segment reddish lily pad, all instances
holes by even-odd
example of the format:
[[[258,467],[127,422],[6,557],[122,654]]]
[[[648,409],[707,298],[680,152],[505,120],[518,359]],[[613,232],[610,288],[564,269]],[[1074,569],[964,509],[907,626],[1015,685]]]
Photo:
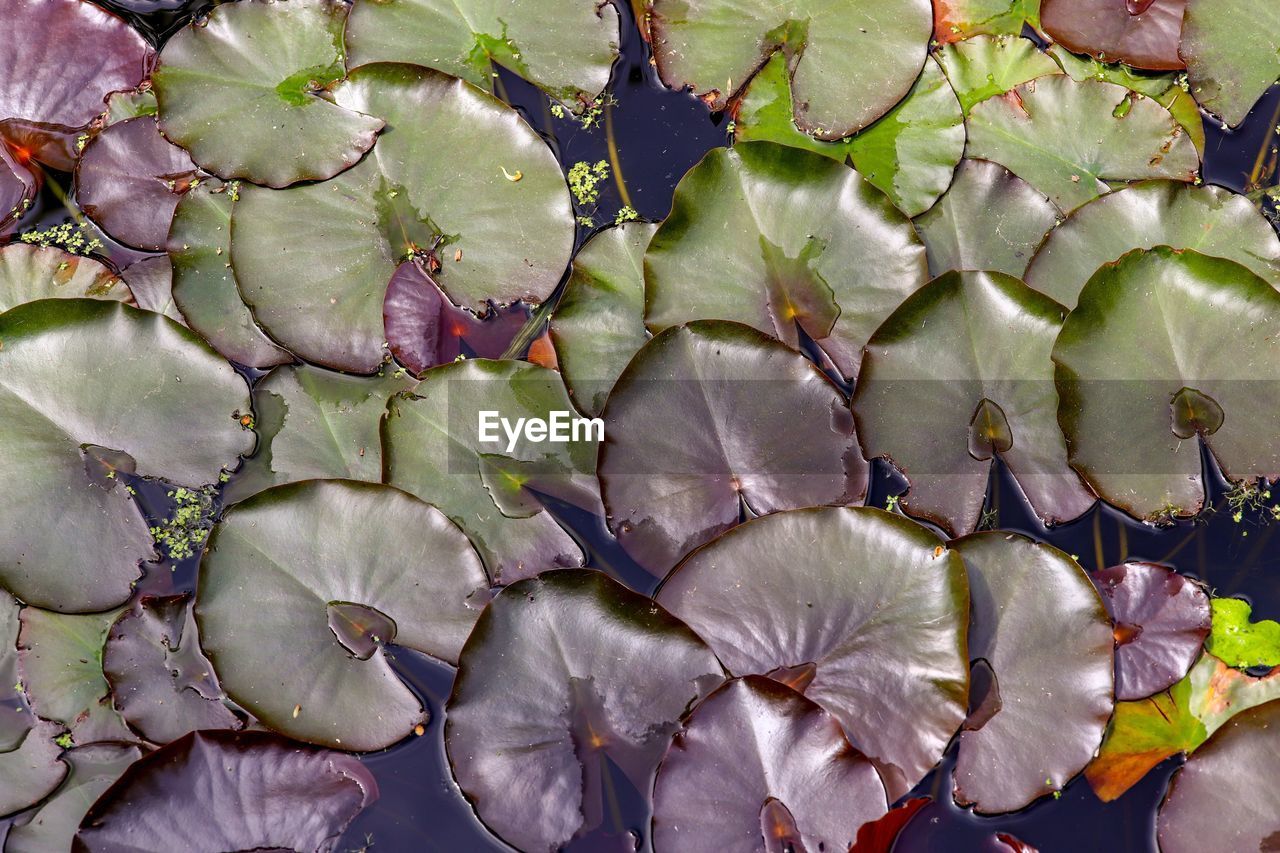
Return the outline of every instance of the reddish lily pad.
[[[19,242],[0,247],[0,313],[21,304],[47,298],[85,298],[127,302],[133,299],[130,289],[109,269],[98,260],[71,254],[54,247],[39,247]]]
[[[654,789],[653,845],[655,851],[706,851],[710,853],[752,853],[759,850],[847,850],[863,825],[886,814],[885,790],[873,765],[849,743],[835,718],[809,699],[774,680],[756,675],[730,681],[699,703],[674,736],[657,774]]]
[[[646,344],[627,367],[610,396],[604,412],[605,440],[600,450],[599,475],[609,526],[630,555],[655,575],[663,575],[687,553],[735,525],[745,516],[815,505],[843,505],[859,500],[866,490],[867,467],[859,453],[851,415],[841,392],[804,357],[749,327],[718,321],[704,321],[671,328]]]
[[[1155,70],[1178,70],[1186,66],[1179,54],[1179,45],[1187,0],[1042,0],[1040,15],[1042,27],[1051,38],[1073,51],[1113,62],[1120,61],[1132,67]]]
[[[935,40],[945,45],[981,35],[1020,35],[1027,24],[1038,26],[1040,0],[933,0],[935,27]]]
[[[1015,534],[992,532],[972,535],[952,543],[968,569],[973,611],[969,642],[970,660],[984,662],[994,676],[987,687],[988,697],[970,699],[976,710],[961,733],[954,776],[956,801],[986,815],[1015,811],[1062,787],[1088,763],[1099,747],[1113,707],[1113,640],[1111,623],[1092,583],[1076,562],[1059,550]]]
[[[903,518],[870,508],[819,508],[778,513],[745,523],[691,554],[664,583],[656,599],[704,637],[733,675],[762,674],[790,683],[837,718],[853,744],[876,764],[893,801],[915,785],[937,762],[965,716],[968,672],[964,646],[969,604],[962,561],[927,530]]]
[[[651,600],[629,590],[597,571],[571,569],[546,573],[505,587],[485,609],[463,650],[446,717],[446,745],[455,778],[485,824],[514,847],[532,853],[549,853],[600,823],[604,804],[601,780],[611,762],[640,790],[646,791],[661,755],[685,710],[719,684],[723,677],[717,658],[690,629]]]
[[[380,796],[373,775],[354,756],[307,748],[266,732],[211,732],[191,733],[133,764],[86,813],[75,839],[74,849],[87,853],[126,850],[143,838],[150,849],[181,850],[331,850],[350,821]]]
[[[1199,656],[1211,626],[1209,597],[1201,585],[1165,567],[1149,563],[1131,562],[1090,573],[1115,624],[1116,699],[1123,701],[1141,699],[1167,689],[1184,677]]]

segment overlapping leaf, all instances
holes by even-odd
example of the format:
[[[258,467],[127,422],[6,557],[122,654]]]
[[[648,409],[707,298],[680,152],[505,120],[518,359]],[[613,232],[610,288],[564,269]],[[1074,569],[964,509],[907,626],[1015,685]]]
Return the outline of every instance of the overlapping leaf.
[[[138,746],[103,743],[76,748],[64,753],[70,768],[68,776],[55,793],[37,808],[17,817],[5,840],[5,850],[9,853],[51,853],[70,849],[76,832],[90,805],[114,783],[141,755]]]
[[[1234,127],[1242,123],[1256,102],[1280,76],[1280,7],[1267,3],[1255,3],[1248,0],[1187,0],[1187,5],[1180,54],[1187,64],[1191,93],[1199,103]]]
[[[1041,26],[1051,38],[1073,51],[1112,61],[1120,61],[1134,67],[1157,70],[1176,70],[1185,67],[1178,50],[1187,0],[1043,0],[1040,11]]]
[[[127,286],[101,262],[90,258],[74,255],[57,248],[15,243],[0,247],[0,313],[22,304],[48,298],[85,298],[127,302],[133,298]]]

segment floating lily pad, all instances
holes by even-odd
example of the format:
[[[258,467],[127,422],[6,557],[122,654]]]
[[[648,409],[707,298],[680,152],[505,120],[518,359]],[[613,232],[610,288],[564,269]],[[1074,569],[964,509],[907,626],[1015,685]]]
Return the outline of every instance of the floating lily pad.
[[[1005,95],[976,104],[969,114],[967,156],[997,161],[1050,197],[1065,212],[1109,191],[1107,182],[1162,178],[1191,182],[1198,175],[1199,159],[1194,146],[1181,125],[1157,102],[1114,84],[1092,79],[1079,84],[1062,74],[1022,84]]]
[[[397,676],[381,651],[360,660],[331,627],[331,608],[354,604],[390,619],[392,635],[370,637],[379,647],[391,642],[453,662],[483,605],[487,583],[481,563],[464,536],[441,512],[393,488],[350,481],[312,481],[274,488],[228,510],[212,534],[201,568],[196,608],[201,643],[229,697],[269,727],[303,741],[361,751],[385,748],[408,734],[426,718],[420,700]]]
[[[454,775],[483,822],[520,851],[552,851],[599,824],[606,804],[601,782],[614,766],[641,791],[648,791],[654,769],[685,711],[722,681],[721,667],[712,652],[688,627],[650,600],[621,586],[598,571],[564,569],[515,583],[498,594],[482,614],[464,648],[447,710],[445,740]],[[528,796],[509,796],[512,791],[528,792]]]
[[[704,638],[733,675],[768,674],[794,686],[837,718],[853,743],[878,766],[892,802],[912,787],[936,764],[965,716],[968,670],[964,647],[969,605],[962,561],[933,534],[906,519],[870,508],[819,508],[779,513],[746,523],[690,555],[665,582],[656,599]]]
[[[929,0],[906,0],[889,6],[877,0],[837,0],[831,3],[794,0],[778,3],[755,0],[730,6],[710,0],[655,0],[647,7],[652,54],[663,82],[675,89],[690,87],[715,109],[720,111],[775,51],[787,56],[797,127],[819,139],[837,140],[871,124],[901,100],[918,77],[926,57],[933,22]]]
[[[657,225],[636,222],[605,230],[591,238],[574,259],[573,270],[551,320],[549,328],[560,369],[570,393],[579,406],[592,415],[602,411],[609,392],[626,365],[648,338],[643,320],[644,303],[643,256]]]
[[[1116,700],[1137,700],[1167,689],[1184,677],[1199,656],[1211,624],[1209,597],[1201,585],[1165,567],[1149,563],[1131,562],[1090,573],[1115,624]]]
[[[618,56],[619,18],[615,7],[590,1],[501,3],[494,0],[461,0],[447,4],[432,0],[360,0],[353,8],[345,33],[350,67],[376,62],[403,62],[437,69],[489,91],[493,85],[493,65],[503,66],[545,90],[549,95],[579,111],[606,88],[613,63]]]
[[[1242,123],[1254,105],[1280,76],[1280,6],[1248,0],[1188,0],[1180,52],[1187,65],[1191,93],[1200,104],[1232,126]]]
[[[387,120],[374,155],[331,181],[279,191],[245,186],[233,215],[231,255],[241,292],[260,324],[275,341],[309,361],[352,372],[372,373],[384,359],[383,305],[388,283],[400,261],[437,256],[441,267],[434,279],[455,304],[481,314],[493,303],[539,303],[554,291],[570,259],[574,230],[571,200],[563,173],[549,148],[514,110],[465,83],[424,68],[379,64],[359,68],[332,93],[338,105]],[[465,151],[465,158],[439,156],[440,151]]]
[[[965,40],[985,34],[996,35],[1020,35],[1026,25],[1038,26],[1040,0],[933,0],[935,24],[935,40],[943,44]]]
[[[604,408],[605,440],[600,452],[599,473],[609,526],[630,555],[655,575],[662,576],[690,551],[740,522],[742,517],[807,506],[848,504],[860,500],[867,487],[867,466],[858,452],[852,417],[841,392],[805,358],[753,329],[733,323],[703,321],[669,329],[644,346],[624,372]]]
[[[20,746],[35,721],[22,694],[22,689],[18,665],[17,640],[20,628],[19,612],[21,604],[6,593],[0,593],[0,751],[8,752]]]
[[[997,37],[981,36],[947,45],[938,53],[939,61],[955,92],[966,116],[975,104],[1003,94],[1024,83],[1044,76],[1060,74],[1061,70],[1053,58],[1046,54],[1030,39],[1007,35]]]
[[[0,584],[29,604],[67,611],[100,611],[127,600],[140,563],[154,555],[152,538],[125,485],[114,477],[115,468],[192,487],[211,483],[253,448],[254,436],[237,421],[249,407],[248,388],[231,367],[186,329],[164,317],[118,304],[85,300],[42,300],[0,314],[0,474],[6,485],[0,504]]]
[[[1237,261],[1280,289],[1280,239],[1262,214],[1247,198],[1214,186],[1195,187],[1178,182],[1156,181],[1120,189],[1082,206],[1046,238],[1026,272],[1026,283],[1067,306],[1073,308],[1084,285],[1103,264],[1112,263],[1130,251],[1164,245]]]
[[[1280,697],[1280,670],[1259,678],[1244,674],[1209,654],[1204,654],[1187,676],[1167,691],[1141,700],[1117,703],[1112,722],[1098,755],[1086,768],[1085,775],[1098,797],[1106,803],[1117,799],[1145,776],[1148,771],[1167,758],[1182,752],[1191,753],[1235,714]]]
[[[865,455],[888,457],[906,475],[911,488],[900,502],[908,511],[936,522],[954,535],[973,531],[980,520],[993,456],[1002,458],[1038,515],[1048,523],[1066,522],[1086,512],[1096,499],[1068,464],[1066,445],[1057,422],[1058,398],[1053,385],[1054,366],[1050,356],[1065,313],[1062,307],[1013,278],[1000,273],[954,272],[941,276],[909,298],[870,339],[852,404]]]
[[[65,759],[71,768],[67,778],[54,794],[37,809],[17,817],[5,841],[5,853],[55,853],[71,849],[73,839],[81,820],[92,803],[116,781],[141,754],[138,746],[115,744],[95,744],[74,749],[65,753]]]
[[[163,251],[178,198],[197,178],[197,169],[185,151],[169,142],[160,133],[153,118],[143,116],[114,124],[92,137],[84,149],[76,169],[76,199],[85,214],[119,242],[147,251]]]
[[[1213,598],[1212,603],[1212,631],[1206,643],[1207,650],[1231,666],[1244,669],[1259,666],[1280,666],[1280,624],[1272,620],[1251,621],[1252,608],[1248,602],[1233,598]]]
[[[60,760],[63,750],[55,741],[63,730],[62,725],[39,720],[14,748],[0,753],[0,817],[7,816],[37,803],[52,793],[68,774],[69,765]]]
[[[134,304],[142,309],[164,315],[182,325],[187,325],[185,319],[174,302],[172,295],[172,265],[167,255],[151,255],[133,263],[120,271],[120,276],[134,296]]]
[[[1156,520],[1198,512],[1204,498],[1196,434],[1206,442],[1226,477],[1233,482],[1280,476],[1280,416],[1264,388],[1280,378],[1280,356],[1272,342],[1280,327],[1280,292],[1239,263],[1159,246],[1151,251],[1136,251],[1099,270],[1081,292],[1078,305],[1068,317],[1053,350],[1061,406],[1059,416],[1073,464],[1103,498],[1138,518]]]
[[[48,248],[19,243],[0,246],[0,313],[21,304],[47,298],[85,298],[116,301],[129,301],[133,298],[128,287],[102,263],[90,258],[74,255],[57,248]]]
[[[817,343],[846,378],[855,376],[863,344],[882,320],[927,278],[926,253],[908,219],[855,171],[814,153],[758,141],[711,151],[677,186],[672,211],[652,239],[645,257],[646,325],[654,332],[691,320],[718,319],[746,323],[797,348],[803,335]]]
[[[411,389],[415,382],[388,369],[383,376],[365,377],[349,376],[304,365],[278,367],[256,384],[253,397],[260,443],[256,452],[233,477],[223,493],[226,503],[235,503],[272,486],[310,479],[349,479],[376,483],[382,480],[382,457],[380,427],[390,396]]]
[[[71,170],[75,157],[74,141],[78,132],[105,110],[105,98],[110,91],[135,88],[146,77],[154,56],[146,41],[122,19],[85,0],[11,0],[0,15],[6,36],[0,44],[0,67],[6,70],[0,85],[0,136],[41,162],[62,170]]]
[[[1223,850],[1267,850],[1280,832],[1280,790],[1272,783],[1280,772],[1280,740],[1275,736],[1280,723],[1280,701],[1273,701],[1237,715],[1205,743],[1174,776],[1157,818],[1157,832],[1160,849],[1166,853],[1202,850],[1206,839]]]
[[[889,853],[901,833],[916,814],[933,801],[930,797],[913,797],[903,801],[889,809],[887,813],[877,820],[866,823],[860,828],[854,845],[849,848],[849,853]]]
[[[112,92],[106,98],[107,109],[106,124],[108,126],[141,116],[155,116],[159,110],[154,92],[150,87],[150,80],[136,90]]]
[[[841,162],[850,158],[854,167],[872,184],[882,190],[902,212],[913,216],[929,208],[950,184],[952,174],[965,149],[963,115],[955,95],[937,63],[931,58],[907,96],[883,117],[855,135],[839,142],[823,142],[799,130],[795,125],[787,58],[776,52],[753,79],[734,107],[736,141],[764,140],[814,151]]]
[[[305,748],[266,732],[194,732],[133,764],[118,781],[89,809],[75,838],[75,849],[87,852],[125,850],[144,838],[152,849],[183,850],[330,850],[356,815],[379,798],[378,786],[372,774],[354,756]]]
[[[241,178],[275,188],[306,180],[324,180],[353,166],[374,144],[384,121],[326,97],[327,91],[346,74],[341,38],[348,7],[332,0],[253,0],[214,7],[207,17],[174,34],[166,43],[153,76],[160,126],[167,138],[188,150],[201,167],[225,179]]]
[[[273,343],[256,324],[250,311],[241,298],[230,260],[231,219],[239,194],[239,184],[207,180],[188,190],[179,201],[173,215],[167,245],[172,264],[172,296],[188,324],[228,359],[247,366],[262,369],[291,361],[292,356]]]
[[[1100,745],[1113,705],[1112,624],[1088,576],[1071,558],[1056,549],[1013,533],[978,533],[952,543],[967,565],[972,602],[969,657],[986,664],[993,676],[986,701],[971,699],[971,706],[986,712],[971,716],[960,736],[955,774],[955,800],[984,814],[1012,812],[1062,787],[1088,763]]]
[[[1177,70],[1185,67],[1178,51],[1187,0],[1042,0],[1040,13],[1043,30],[1053,39],[1072,51],[1115,62],[1119,61],[1133,67],[1157,70]]]
[[[598,438],[583,431],[566,443],[534,442],[522,434],[513,445],[495,418],[506,418],[514,430],[518,418],[550,420],[553,412],[573,413],[573,407],[556,372],[516,361],[469,360],[429,370],[410,398],[392,398],[383,429],[384,480],[440,508],[469,535],[495,582],[507,583],[553,568],[582,565],[585,556],[578,545],[540,505],[536,493],[546,493],[598,512],[594,471]],[[494,412],[490,441],[482,441],[479,426],[480,411]]]
[[[728,682],[701,702],[677,731],[657,774],[654,791],[653,843],[655,851],[730,851],[750,853],[763,849],[848,850],[862,825],[880,817],[887,811],[884,787],[872,763],[850,745],[835,718],[804,696],[769,678],[750,676]]]
[[[1046,235],[1058,222],[1060,214],[1056,206],[1042,194],[998,164],[980,160],[962,160],[951,187],[935,206],[915,220],[915,226],[926,246],[931,275],[937,276],[952,270],[996,271],[1020,278]],[[982,227],[974,227],[974,222],[982,222]]]
[[[244,721],[227,707],[212,667],[199,648],[189,596],[146,597],[120,616],[111,627],[102,655],[102,668],[111,688],[112,704],[131,727],[152,743],[165,744],[195,730],[240,729]]]
[[[56,722],[69,729],[75,745],[106,741],[132,742],[136,739],[112,704],[109,684],[103,672],[102,655],[108,632],[119,612],[113,611],[101,614],[68,615],[26,606],[20,615],[22,625],[18,640],[19,666],[23,688],[33,711],[43,719]]]

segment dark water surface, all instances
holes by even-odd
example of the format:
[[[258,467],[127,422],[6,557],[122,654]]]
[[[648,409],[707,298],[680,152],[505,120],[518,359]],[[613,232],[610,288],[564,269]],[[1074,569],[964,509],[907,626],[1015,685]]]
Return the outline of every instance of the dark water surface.
[[[544,94],[501,69],[499,94],[515,106],[547,140],[567,170],[575,162],[610,162],[611,176],[594,211],[582,211],[599,226],[608,225],[625,204],[652,221],[667,215],[675,183],[710,149],[727,143],[724,115],[714,115],[692,95],[667,91],[658,81],[628,3],[620,2],[623,56],[615,67],[610,100],[594,127],[584,128],[570,116],[555,119]],[[1131,559],[1162,562],[1208,583],[1220,594],[1248,597],[1258,618],[1280,618],[1280,542],[1259,511],[1236,523],[1225,509],[1222,483],[1211,470],[1211,499],[1220,511],[1162,529],[1137,524],[1101,503],[1079,521],[1048,531],[1037,521],[1006,471],[995,469],[988,498],[992,526],[1022,532],[1074,554],[1088,571]],[[382,798],[358,818],[337,847],[343,851],[493,851],[510,849],[485,831],[450,778],[443,742],[443,707],[452,685],[452,669],[408,650],[391,649],[396,669],[431,711],[425,734],[363,759],[378,778]],[[894,850],[957,853],[996,850],[995,832],[1010,833],[1046,853],[1086,850],[1155,851],[1154,812],[1180,759],[1167,760],[1117,802],[1101,804],[1081,776],[1065,788],[1060,799],[1045,799],[1020,813],[981,819],[951,803],[949,757],[911,795],[936,799],[911,821]],[[1265,175],[1280,113],[1280,88],[1275,86],[1238,131],[1224,131],[1210,119],[1204,176],[1207,182],[1245,192],[1262,161]],[[645,592],[656,582],[625,555],[599,519],[564,505],[549,507],[572,530],[590,556],[590,564]],[[615,792],[619,808],[612,824],[571,846],[576,853],[646,848],[648,816],[644,796],[618,778]],[[98,0],[102,5],[125,15],[157,45],[193,15],[212,6],[210,0]],[[152,567],[145,585],[153,591],[194,588],[195,560],[176,565]],[[902,491],[902,482],[885,466],[877,464],[869,504],[884,506],[888,496]],[[167,513],[163,487],[146,488],[139,501],[152,519]],[[50,210],[41,221],[57,221],[58,210]]]

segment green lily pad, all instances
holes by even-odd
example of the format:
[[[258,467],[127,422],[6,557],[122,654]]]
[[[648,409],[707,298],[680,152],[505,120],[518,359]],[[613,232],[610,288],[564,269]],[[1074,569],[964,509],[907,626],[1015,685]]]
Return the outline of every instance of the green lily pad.
[[[908,512],[930,519],[954,535],[973,531],[980,520],[993,456],[1003,459],[1037,514],[1050,525],[1074,519],[1092,507],[1095,497],[1068,464],[1066,445],[1057,422],[1058,398],[1053,385],[1054,366],[1050,355],[1065,314],[1064,308],[1008,275],[983,272],[949,272],[907,299],[869,340],[852,404],[865,455],[888,457],[906,475],[911,487],[900,503]]]
[[[935,206],[915,220],[916,228],[926,246],[930,272],[934,277],[953,270],[994,271],[1020,278],[1048,232],[1058,223],[1060,214],[1056,206],[1037,190],[998,164],[982,160],[962,160],[951,187]]]
[[[778,513],[747,522],[690,555],[663,584],[656,599],[704,638],[733,675],[767,674],[788,683],[836,717],[852,743],[878,766],[891,802],[911,788],[937,763],[965,716],[968,670],[964,647],[969,607],[963,564],[934,534],[903,518],[870,508],[817,508]]]
[[[1280,328],[1280,292],[1239,263],[1159,246],[1151,251],[1135,251],[1100,269],[1085,286],[1053,349],[1060,403],[1059,417],[1074,465],[1100,496],[1136,517],[1155,521],[1198,512],[1204,498],[1196,434],[1208,445],[1226,477],[1233,482],[1280,476],[1280,416],[1262,387],[1280,378],[1280,354],[1272,343]],[[1205,397],[1224,414],[1219,429],[1196,425],[1197,411],[1183,412],[1180,407]]]
[[[76,748],[65,753],[65,758],[71,769],[66,779],[54,794],[36,809],[17,817],[5,841],[5,853],[59,853],[70,849],[76,832],[89,807],[121,777],[125,770],[142,756],[138,746],[103,743]]]
[[[1142,779],[1148,771],[1164,760],[1179,753],[1191,753],[1235,714],[1280,697],[1280,670],[1259,678],[1247,675],[1209,654],[1204,654],[1186,677],[1166,691],[1142,700],[1117,703],[1113,719],[1099,753],[1085,770],[1085,775],[1097,796],[1105,802],[1114,801]]]
[[[215,7],[206,18],[177,32],[166,42],[152,79],[157,100],[160,128],[168,139],[188,150],[197,165],[225,179],[240,178],[273,187],[283,187],[304,180],[325,180],[351,167],[375,144],[383,120],[327,98],[327,91],[345,75],[342,33],[348,7],[330,0],[252,0]]]
[[[249,407],[248,387],[230,366],[187,330],[163,316],[114,303],[85,300],[41,300],[0,314],[0,476],[7,485],[0,503],[0,528],[9,531],[0,543],[0,585],[31,605],[66,611],[101,611],[127,600],[140,563],[154,555],[152,538],[125,485],[114,478],[114,468],[195,488],[212,482],[254,448],[254,436],[237,421]],[[33,517],[49,523],[30,524]]]
[[[414,66],[379,64],[359,68],[332,93],[337,104],[389,122],[372,156],[330,181],[280,191],[243,186],[232,224],[231,258],[242,295],[271,339],[308,361],[350,372],[373,373],[384,360],[383,300],[398,263],[412,256],[434,257],[441,266],[434,279],[456,305],[484,314],[491,303],[539,303],[554,291],[570,259],[574,230],[570,195],[562,171],[550,149],[516,111],[463,82]],[[439,156],[440,151],[466,151],[465,158]]]
[[[1187,65],[1191,93],[1200,104],[1232,126],[1242,123],[1254,105],[1280,77],[1280,6],[1248,0],[1188,0],[1184,22],[1180,52]]]
[[[1280,723],[1280,701],[1272,701],[1237,715],[1212,736],[1174,776],[1158,814],[1156,824],[1159,846],[1164,853],[1186,853],[1203,850],[1206,838],[1219,850],[1266,850],[1280,834],[1280,790],[1272,783],[1280,772],[1280,739],[1275,736]]]
[[[1023,83],[1005,95],[975,105],[969,115],[967,156],[997,161],[1050,197],[1065,212],[1109,191],[1107,182],[1167,178],[1191,182],[1198,175],[1199,159],[1194,146],[1181,125],[1157,102],[1115,84],[1094,80],[1078,83],[1063,74]]]
[[[649,791],[653,772],[684,712],[719,684],[724,676],[715,655],[688,627],[653,602],[594,570],[563,570],[520,581],[501,591],[483,612],[463,650],[446,716],[445,739],[453,775],[485,825],[509,843],[522,851],[549,853],[598,825],[609,806],[603,786],[613,767],[619,769],[639,791]],[[510,796],[513,791],[529,792],[529,796]]]
[[[400,62],[430,67],[465,80],[487,91],[493,88],[493,64],[502,66],[545,90],[549,95],[577,110],[596,100],[609,81],[611,68],[619,52],[619,15],[613,6],[592,1],[503,3],[498,0],[361,0],[354,5],[344,34],[351,68],[374,62]]]
[[[1024,83],[1044,76],[1060,74],[1060,67],[1031,40],[1010,35],[996,37],[980,36],[945,46],[938,54],[939,60],[959,100],[966,117],[974,105],[1007,92]]]
[[[952,543],[967,565],[972,602],[972,618],[968,651],[971,662],[983,661],[993,677],[986,697],[971,697],[970,706],[977,709],[960,733],[955,776],[955,800],[985,815],[1015,811],[1062,787],[1088,764],[1100,745],[1113,707],[1113,635],[1111,621],[1090,579],[1075,561],[1059,550],[1015,534],[995,532],[972,535]]]
[[[933,0],[935,24],[935,40],[945,45],[983,35],[1020,35],[1027,23],[1034,27],[1039,27],[1039,11],[1041,0]]]
[[[613,385],[627,364],[648,338],[643,319],[644,303],[643,255],[657,227],[653,224],[636,222],[605,230],[593,236],[574,259],[573,270],[550,322],[549,330],[560,369],[573,400],[588,414],[599,414]]]
[[[862,347],[873,330],[908,295],[927,281],[926,253],[908,219],[854,170],[810,152],[766,142],[753,142],[711,151],[677,186],[672,211],[652,239],[645,257],[646,324],[655,333],[680,323],[704,319],[730,320],[750,325],[796,348],[803,334],[817,343],[845,377],[855,377]]]
[[[14,748],[0,753],[0,817],[7,816],[40,802],[57,788],[68,774],[69,765],[59,759],[64,750],[55,742],[64,728],[59,724],[39,720]]]
[[[1138,68],[1158,70],[1177,70],[1185,67],[1178,50],[1187,0],[1041,0],[1041,26],[1051,38],[1072,51]]]
[[[859,501],[867,489],[867,466],[858,452],[852,417],[842,393],[804,357],[745,325],[704,320],[670,329],[646,344],[627,367],[610,396],[604,412],[605,440],[600,452],[599,476],[610,529],[635,560],[658,577],[666,574],[684,555],[750,516],[814,505],[842,505]]]
[[[393,488],[351,481],[319,480],[276,487],[230,509],[214,530],[201,569],[195,605],[201,643],[227,695],[270,728],[302,741],[357,751],[383,749],[407,735],[426,718],[421,702],[397,676],[382,651],[360,661],[330,627],[330,608],[336,604],[357,604],[385,615],[394,624],[393,636],[379,636],[376,644],[394,643],[454,662],[486,598],[487,583],[481,563],[465,537],[441,512]]]
[[[305,365],[278,367],[254,385],[253,404],[260,441],[258,450],[230,480],[223,494],[227,504],[235,503],[273,486],[310,479],[347,479],[378,483],[382,478],[381,422],[391,396],[411,389],[415,381],[386,369],[383,376],[365,377],[349,376]]]
[[[1280,666],[1280,624],[1272,620],[1250,621],[1252,609],[1248,602],[1233,598],[1213,598],[1211,602],[1213,618],[1211,632],[1206,642],[1206,650],[1229,665],[1243,669],[1258,666]]]
[[[250,311],[241,298],[231,260],[231,219],[240,192],[238,182],[226,184],[211,178],[188,190],[180,199],[174,212],[167,242],[168,253],[172,261],[172,297],[188,325],[228,359],[250,367],[264,369],[291,361],[293,357],[271,341],[256,324]]]
[[[884,192],[903,213],[913,216],[929,208],[947,188],[965,147],[964,118],[955,95],[936,61],[929,59],[914,86],[901,102],[873,124],[853,136],[837,142],[823,142],[796,128],[786,56],[777,52],[755,76],[735,105],[735,137],[737,141],[764,140],[810,150],[841,162],[850,159],[853,165],[870,183]]]
[[[773,680],[750,675],[725,684],[696,706],[674,737],[654,782],[654,851],[848,850],[862,826],[883,816],[887,810],[884,787],[873,765],[847,741],[836,719],[804,696]]]
[[[14,243],[0,247],[0,313],[22,304],[48,298],[84,298],[128,302],[133,298],[127,286],[109,269],[98,260],[71,254],[54,247],[41,247],[20,243]]]
[[[150,87],[149,80],[139,89],[111,92],[106,99],[106,127],[140,116],[155,116],[159,110],[154,91]]]
[[[716,110],[723,109],[775,51],[787,57],[798,128],[822,140],[840,139],[871,124],[904,98],[918,76],[926,57],[933,20],[929,0],[906,0],[888,6],[879,0],[836,0],[832,2],[750,0],[733,6],[707,0],[655,0],[646,8],[654,60],[664,84],[677,89],[692,88]]]
[[[1153,181],[1117,190],[1084,205],[1050,233],[1026,271],[1026,283],[1068,307],[1074,307],[1084,285],[1103,264],[1112,263],[1130,251],[1163,245],[1236,261],[1280,289],[1280,240],[1268,221],[1247,198],[1218,187],[1196,187],[1177,182]]]

